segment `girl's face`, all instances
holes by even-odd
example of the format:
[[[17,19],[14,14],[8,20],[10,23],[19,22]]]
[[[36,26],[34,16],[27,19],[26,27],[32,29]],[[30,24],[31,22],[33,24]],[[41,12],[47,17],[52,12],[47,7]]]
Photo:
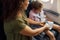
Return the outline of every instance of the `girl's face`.
[[[25,0],[23,4],[23,8],[26,10],[29,4],[29,0]]]
[[[40,13],[41,11],[41,9],[37,9],[33,11],[35,11],[35,13]]]

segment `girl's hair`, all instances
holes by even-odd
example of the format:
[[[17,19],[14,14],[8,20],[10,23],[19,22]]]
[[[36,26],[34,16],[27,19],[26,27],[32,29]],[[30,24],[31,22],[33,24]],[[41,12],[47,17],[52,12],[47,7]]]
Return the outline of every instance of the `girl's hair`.
[[[3,10],[3,14],[4,20],[8,20],[6,19],[10,20],[15,19],[18,11],[23,9],[24,10],[22,7],[22,2],[26,1],[24,0],[5,0],[1,3],[3,3],[3,8],[2,6]]]
[[[37,1],[33,1],[32,4],[32,9],[38,9],[42,8],[42,3],[41,3]]]

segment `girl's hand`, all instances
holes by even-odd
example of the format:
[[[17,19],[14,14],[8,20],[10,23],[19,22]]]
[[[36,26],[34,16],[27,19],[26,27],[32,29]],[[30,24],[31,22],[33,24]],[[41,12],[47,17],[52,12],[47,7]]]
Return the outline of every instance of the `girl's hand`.
[[[40,25],[43,26],[45,25],[45,22],[40,22]]]

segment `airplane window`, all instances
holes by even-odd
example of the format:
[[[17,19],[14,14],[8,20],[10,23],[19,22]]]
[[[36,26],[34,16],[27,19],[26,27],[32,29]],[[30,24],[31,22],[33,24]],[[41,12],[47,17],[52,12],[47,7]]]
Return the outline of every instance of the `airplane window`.
[[[38,1],[36,0],[31,0],[34,1]]]
[[[49,2],[50,1],[50,2],[52,5],[54,0],[53,0],[40,0],[43,2]]]
[[[35,1],[37,0],[33,0]]]
[[[55,0],[51,0],[51,4],[53,4],[53,1]]]
[[[40,0],[43,2],[47,2],[51,0],[49,0]]]

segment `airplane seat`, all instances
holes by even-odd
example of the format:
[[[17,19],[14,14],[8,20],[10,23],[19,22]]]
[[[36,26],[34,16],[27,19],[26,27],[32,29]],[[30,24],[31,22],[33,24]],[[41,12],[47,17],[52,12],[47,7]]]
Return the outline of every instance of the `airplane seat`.
[[[32,8],[31,6],[32,2],[28,5],[27,11],[26,9],[26,13],[27,17],[29,17],[29,13]]]

